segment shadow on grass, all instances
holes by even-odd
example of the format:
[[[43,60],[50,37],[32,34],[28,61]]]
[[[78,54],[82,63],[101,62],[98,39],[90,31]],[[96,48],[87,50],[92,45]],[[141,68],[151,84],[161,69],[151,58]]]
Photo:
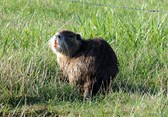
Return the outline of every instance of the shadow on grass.
[[[7,102],[4,102],[4,104],[9,104],[11,108],[16,108],[15,113],[14,110],[11,110],[7,112],[3,111],[0,111],[0,116],[4,116],[2,115],[9,116],[20,116],[23,112],[23,110],[25,110],[24,113],[25,116],[34,116],[39,115],[44,116],[56,116],[56,117],[61,114],[66,116],[69,113],[67,112],[61,112],[58,110],[54,110],[50,109],[50,106],[55,105],[62,102],[74,102],[78,101],[78,102],[82,100],[82,97],[77,89],[77,88],[71,86],[66,83],[59,84],[55,84],[51,83],[45,85],[39,89],[39,93],[34,95],[26,95],[14,97],[10,97]],[[46,105],[51,105],[49,106],[44,106]],[[37,105],[37,107],[34,106]],[[25,108],[22,107],[26,106],[25,107]]]
[[[78,101],[82,101],[83,99],[80,92],[78,91],[76,87],[71,86],[67,83],[61,82],[63,83],[54,84],[52,83],[46,84],[42,87],[39,89],[39,93],[31,96],[31,95],[20,96],[16,97],[11,97],[8,102],[8,104],[10,104],[15,107],[15,106],[20,105],[18,106],[25,105],[31,105],[41,103],[47,103],[51,100],[54,100],[57,104],[57,102],[66,101],[71,102]],[[119,82],[114,82],[111,88],[113,92],[117,92],[121,91],[127,93],[136,93],[145,94],[155,95],[159,91],[159,87],[153,87],[145,85],[146,86],[138,86],[130,83],[130,84],[122,82],[118,83]],[[95,99],[94,97],[93,99]]]
[[[114,82],[112,86],[113,87],[111,87],[113,92],[117,92],[122,91],[126,93],[134,93],[147,94],[154,95],[158,93],[159,89],[159,87],[153,86],[143,85],[139,84],[141,85],[136,85],[132,83],[128,83],[130,84],[123,82],[118,83]]]
[[[36,96],[18,96],[16,97],[10,97],[8,103],[15,107],[15,106],[20,105],[18,106],[22,105],[26,105],[29,104],[27,105],[36,104],[42,101],[40,97]]]
[[[14,107],[19,106],[26,105],[41,104],[39,103],[46,104],[51,100],[54,100],[55,102],[68,101],[68,102],[81,101],[83,99],[79,91],[75,87],[71,86],[70,85],[66,83],[61,83],[63,84],[59,83],[57,84],[50,83],[45,85],[39,89],[39,93],[38,94],[30,95],[25,95],[14,97],[10,97],[8,101],[6,102],[9,104]]]

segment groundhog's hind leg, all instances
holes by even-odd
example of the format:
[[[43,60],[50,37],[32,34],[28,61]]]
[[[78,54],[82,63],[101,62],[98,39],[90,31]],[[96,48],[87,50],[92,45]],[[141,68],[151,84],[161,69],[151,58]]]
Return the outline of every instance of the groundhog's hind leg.
[[[84,83],[84,85],[81,91],[82,91],[83,95],[83,99],[86,100],[97,94],[98,90],[99,91],[101,84],[99,84],[96,82],[88,82]]]
[[[89,89],[85,90],[83,96],[84,100],[85,100],[89,99],[91,95],[89,90],[87,90]]]
[[[96,95],[98,93],[105,94],[109,92],[109,89],[110,79],[106,79],[108,80],[100,80],[94,83],[92,90],[92,95]]]
[[[92,87],[90,82],[86,82],[84,85],[83,90],[83,96],[84,100],[85,100],[91,97],[92,93]]]

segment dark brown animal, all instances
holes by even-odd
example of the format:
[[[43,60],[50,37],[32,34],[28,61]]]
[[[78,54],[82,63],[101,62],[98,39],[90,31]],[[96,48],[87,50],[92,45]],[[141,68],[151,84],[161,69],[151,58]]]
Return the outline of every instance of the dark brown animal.
[[[83,94],[84,98],[85,99],[93,95],[97,94],[101,87],[101,89],[106,91],[108,89],[110,81],[114,79],[119,70],[118,67],[118,61],[116,56],[113,50],[109,44],[104,40],[100,38],[90,39],[86,40],[82,39],[80,35],[74,32],[66,30],[64,30],[59,32],[50,39],[50,45],[53,51],[57,56],[57,61],[62,71],[64,76],[68,78],[69,83],[78,86]]]

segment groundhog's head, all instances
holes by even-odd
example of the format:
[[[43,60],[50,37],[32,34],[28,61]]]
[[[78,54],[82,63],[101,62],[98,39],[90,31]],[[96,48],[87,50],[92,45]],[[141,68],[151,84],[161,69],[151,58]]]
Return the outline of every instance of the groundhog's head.
[[[50,40],[50,46],[54,53],[60,53],[70,57],[74,56],[78,51],[81,45],[81,40],[82,40],[80,35],[74,32],[66,30],[62,30],[64,31],[61,31],[55,34]]]

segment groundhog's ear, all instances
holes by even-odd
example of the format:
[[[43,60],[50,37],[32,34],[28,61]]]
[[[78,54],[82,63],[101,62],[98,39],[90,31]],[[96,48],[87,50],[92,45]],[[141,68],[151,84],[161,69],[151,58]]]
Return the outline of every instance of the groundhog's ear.
[[[81,40],[81,35],[80,34],[76,34],[76,36],[77,40]]]

